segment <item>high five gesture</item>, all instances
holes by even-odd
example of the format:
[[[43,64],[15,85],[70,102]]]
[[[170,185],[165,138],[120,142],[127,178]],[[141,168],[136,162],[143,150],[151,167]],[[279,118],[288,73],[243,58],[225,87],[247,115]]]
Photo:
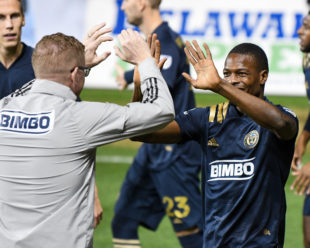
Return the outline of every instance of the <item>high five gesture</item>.
[[[207,57],[205,55],[199,46],[196,40],[192,40],[193,45],[186,41],[186,46],[184,50],[190,62],[193,66],[197,74],[197,79],[193,79],[187,72],[182,74],[190,84],[199,89],[211,90],[217,92],[219,83],[222,81],[215,66],[213,62],[211,53],[207,44],[203,42],[203,46],[206,52]]]

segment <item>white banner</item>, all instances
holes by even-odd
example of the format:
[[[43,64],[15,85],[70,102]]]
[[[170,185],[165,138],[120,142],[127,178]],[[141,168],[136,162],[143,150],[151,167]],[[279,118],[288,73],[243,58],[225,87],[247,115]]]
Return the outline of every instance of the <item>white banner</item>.
[[[301,24],[302,18],[308,11],[306,0],[271,0],[262,0],[258,1],[248,0],[236,0],[232,1],[226,0],[207,1],[195,0],[162,0],[161,9],[162,17],[169,22],[170,26],[182,36],[184,40],[197,39],[200,43],[207,42],[210,47],[216,65],[220,73],[222,72],[224,61],[229,50],[235,45],[242,42],[251,42],[260,45],[265,51],[269,60],[270,73],[266,88],[266,94],[305,95],[304,78],[301,67],[302,55],[299,49],[297,30]],[[33,45],[44,35],[59,32],[72,35],[82,40],[88,29],[92,26],[105,21],[108,26],[113,28],[114,42],[100,46],[98,53],[107,50],[112,50],[112,54],[107,60],[92,70],[86,81],[86,87],[107,88],[116,88],[115,77],[115,64],[118,63],[128,70],[131,66],[121,62],[114,54],[113,47],[117,42],[117,34],[124,28],[128,28],[124,14],[120,8],[122,0],[68,0],[64,1],[58,0],[51,1],[33,0],[27,0],[26,25],[23,32],[23,40],[27,43]]]

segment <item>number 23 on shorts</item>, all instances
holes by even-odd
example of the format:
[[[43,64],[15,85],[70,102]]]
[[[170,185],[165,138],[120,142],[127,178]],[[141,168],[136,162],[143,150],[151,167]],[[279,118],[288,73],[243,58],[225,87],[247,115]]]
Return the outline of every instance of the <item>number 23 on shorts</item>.
[[[172,200],[172,198],[168,196],[164,196],[162,200],[165,205],[166,203],[166,212],[168,216],[172,217],[181,218],[179,219],[184,218],[188,216],[190,212],[190,207],[187,203],[188,199],[186,196],[175,196]]]

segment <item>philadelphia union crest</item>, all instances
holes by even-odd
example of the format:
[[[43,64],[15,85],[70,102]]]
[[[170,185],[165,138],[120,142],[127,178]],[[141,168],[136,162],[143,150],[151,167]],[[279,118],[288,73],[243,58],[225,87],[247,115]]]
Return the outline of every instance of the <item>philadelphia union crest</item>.
[[[257,130],[252,130],[254,131],[249,132],[245,137],[243,142],[245,147],[248,149],[250,149],[254,148],[257,144],[259,140],[259,134]]]

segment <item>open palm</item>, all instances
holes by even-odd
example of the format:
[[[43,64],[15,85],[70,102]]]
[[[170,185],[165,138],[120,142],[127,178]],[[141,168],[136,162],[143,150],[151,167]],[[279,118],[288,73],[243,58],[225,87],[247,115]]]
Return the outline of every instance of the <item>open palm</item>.
[[[185,52],[190,62],[193,66],[197,74],[197,79],[193,79],[189,74],[183,72],[183,75],[190,84],[199,89],[204,89],[208,90],[217,91],[218,86],[222,79],[221,79],[215,66],[213,62],[210,50],[206,43],[203,43],[203,47],[205,48],[207,56],[205,56],[203,52],[199,46],[196,40],[193,40],[193,46],[187,40],[186,43]]]

